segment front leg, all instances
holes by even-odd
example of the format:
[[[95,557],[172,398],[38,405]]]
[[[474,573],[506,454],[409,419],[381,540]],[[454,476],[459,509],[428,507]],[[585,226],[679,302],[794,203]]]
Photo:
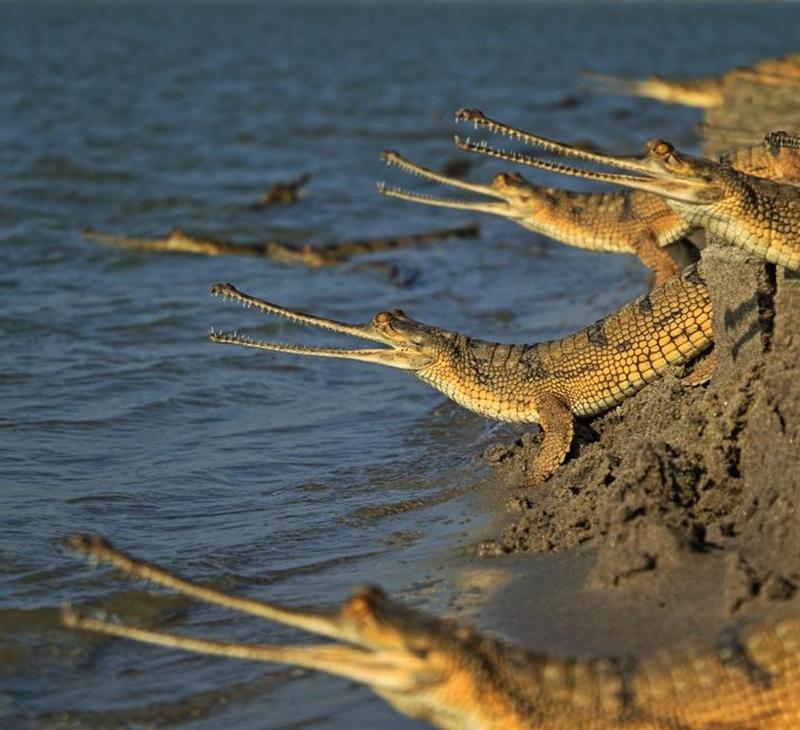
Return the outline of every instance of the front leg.
[[[659,286],[669,280],[679,272],[680,267],[667,249],[660,246],[655,235],[651,233],[642,233],[633,244],[634,251],[644,265],[653,271],[653,276],[651,287]]]
[[[536,397],[535,402],[544,436],[543,440],[532,463],[529,485],[533,486],[542,482],[549,478],[564,460],[570,448],[574,433],[574,418],[570,410],[561,398],[549,393],[544,393]]]

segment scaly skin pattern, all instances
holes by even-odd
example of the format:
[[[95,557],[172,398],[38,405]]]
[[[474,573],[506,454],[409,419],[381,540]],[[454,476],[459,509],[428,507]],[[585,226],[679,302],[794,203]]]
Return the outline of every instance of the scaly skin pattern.
[[[743,147],[725,156],[722,161],[739,171],[753,176],[791,185],[800,185],[800,136],[778,131],[767,134],[763,145]]]
[[[531,185],[537,192],[528,199],[527,215],[518,222],[525,227],[575,247],[602,252],[639,254],[643,240],[653,240],[657,247],[666,246],[680,239],[687,233],[688,227],[662,200],[652,195],[638,191],[624,191],[620,193],[582,193]]]
[[[467,121],[554,154],[578,159],[625,171],[621,173],[601,172],[543,159],[531,155],[494,149],[487,144],[458,140],[461,147],[536,168],[571,176],[607,182],[658,195],[690,227],[702,227],[715,240],[736,246],[757,257],[793,270],[800,270],[800,186],[766,179],[735,169],[731,163],[718,162],[686,155],[664,140],[651,140],[640,156],[616,156],[596,153],[513,128],[488,118],[481,111],[462,109],[457,114],[457,120]],[[788,134],[788,141],[777,144],[772,136],[767,137],[766,144],[771,154],[778,148],[781,169],[796,182],[797,172],[795,153]],[[743,165],[748,162],[744,155],[737,162]],[[760,158],[762,169],[766,158]]]
[[[709,203],[666,198],[667,203],[685,220],[706,230],[713,238],[733,245],[759,258],[795,271],[800,270],[800,188],[745,174],[723,166],[711,167],[715,187],[719,192],[719,199]]]
[[[637,254],[641,247],[642,240],[652,237],[659,248],[681,239],[688,228],[662,201],[649,194],[633,191],[622,193],[579,193],[553,188],[539,187],[536,197],[530,196],[527,216],[519,221],[523,226],[575,247],[602,252]]]
[[[745,80],[771,86],[800,83],[800,54],[790,54],[783,56],[764,60],[749,67],[738,67],[720,75],[686,79],[670,79],[655,75],[639,80],[635,80],[590,73],[586,76],[595,80],[602,89],[607,92],[655,99],[663,102],[701,108],[711,108],[720,106],[724,103],[725,89],[730,82],[736,80]]]
[[[677,273],[687,263],[678,250],[661,251],[684,237],[696,227],[686,220],[662,197],[641,190],[595,193],[579,193],[534,184],[517,174],[500,173],[487,185],[463,182],[408,161],[395,151],[385,151],[382,157],[387,164],[421,177],[496,199],[491,202],[435,197],[380,184],[378,189],[385,195],[423,204],[484,212],[507,218],[526,228],[569,245],[593,251],[637,255],[644,264],[654,272],[654,286],[663,283]],[[792,148],[785,134],[782,145],[772,143],[739,149],[723,160],[726,165],[746,174],[792,184],[800,183],[800,150]],[[468,142],[459,142],[465,148],[514,162],[517,155]],[[519,130],[491,121],[491,131],[514,137]]]
[[[382,343],[389,348],[361,350],[291,346],[211,331],[212,341],[294,354],[355,359],[409,370],[426,383],[469,410],[499,421],[540,424],[545,437],[529,472],[533,484],[547,479],[567,456],[573,437],[574,417],[590,417],[615,406],[672,366],[686,363],[712,345],[712,307],[708,291],[693,265],[683,273],[588,327],[562,339],[536,344],[502,344],[479,340],[418,322],[399,311],[378,313],[369,325],[350,325],[303,314],[247,295],[227,284],[214,285],[211,293],[308,325],[315,326]]]
[[[534,404],[544,397],[557,398],[576,416],[590,417],[617,405],[664,371],[668,365],[682,364],[712,345],[711,304],[707,288],[692,265],[683,273],[590,326],[562,339],[530,345],[505,345],[456,335],[442,357],[429,367],[417,373],[418,377],[463,406],[484,416],[508,422],[538,422],[540,414]]]
[[[479,232],[477,226],[463,226],[426,233],[387,238],[355,239],[319,246],[286,244],[278,241],[247,244],[238,244],[211,238],[194,236],[178,228],[171,230],[165,237],[155,238],[134,237],[101,232],[90,228],[84,230],[83,234],[86,239],[113,246],[141,250],[175,253],[186,253],[209,256],[230,255],[263,257],[289,264],[300,264],[313,268],[342,264],[354,256],[384,252],[456,238],[475,237]]]
[[[534,184],[517,174],[501,173],[495,176],[490,185],[469,183],[438,173],[409,161],[394,151],[385,151],[382,156],[384,161],[409,173],[496,199],[491,202],[435,197],[380,184],[379,191],[384,195],[423,204],[489,213],[506,218],[528,229],[575,247],[593,251],[637,255],[654,273],[654,285],[661,284],[676,274],[687,261],[678,261],[667,251],[660,249],[680,240],[692,229],[660,197],[637,191],[627,191],[611,193],[579,193]]]
[[[67,606],[61,616],[67,627],[200,653],[316,669],[367,685],[402,713],[447,730],[793,730],[800,727],[800,618],[796,617],[741,629],[714,644],[696,643],[668,648],[637,660],[559,658],[511,646],[462,625],[423,614],[390,600],[379,588],[363,587],[337,611],[297,610],[262,601],[238,597],[196,584],[116,549],[101,537],[76,535],[66,541],[70,549],[97,562],[110,563],[128,575],[210,603],[334,640],[323,644],[283,645],[228,643],[153,631],[88,616]]]

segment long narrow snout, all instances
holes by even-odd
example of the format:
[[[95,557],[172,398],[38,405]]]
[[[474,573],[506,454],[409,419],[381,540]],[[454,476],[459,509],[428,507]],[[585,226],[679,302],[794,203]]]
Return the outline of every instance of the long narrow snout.
[[[416,626],[434,641],[439,623],[393,602],[379,589],[367,586],[359,590],[338,611],[297,609],[269,602],[238,597],[182,578],[160,567],[122,552],[102,538],[91,535],[74,535],[67,539],[66,547],[96,563],[104,563],[115,567],[128,577],[168,588],[198,600],[335,640],[327,643],[298,645],[286,644],[252,644],[218,641],[146,629],[93,616],[70,606],[62,608],[62,622],[66,627],[204,654],[297,666],[321,671],[363,683],[379,691],[414,693],[425,689],[439,678],[429,659],[406,647],[405,636]]]
[[[720,195],[719,186],[698,172],[707,168],[707,161],[695,159],[677,152],[671,144],[662,140],[654,140],[648,143],[643,154],[632,156],[617,156],[589,151],[501,123],[474,109],[460,109],[456,115],[456,122],[472,123],[476,129],[484,129],[560,157],[574,159],[626,171],[622,173],[603,172],[540,158],[533,155],[493,147],[485,141],[474,142],[456,135],[455,142],[459,148],[503,160],[565,175],[615,184],[690,203],[704,203]]]
[[[234,332],[220,332],[212,329],[208,337],[212,342],[305,356],[329,357],[369,362],[402,369],[418,369],[429,362],[430,358],[408,347],[401,337],[397,336],[392,326],[397,314],[388,312],[379,312],[369,324],[352,324],[312,315],[277,305],[242,292],[231,284],[218,282],[211,287],[211,295],[239,302],[246,308],[253,308],[303,325],[327,330],[356,338],[377,342],[385,346],[380,348],[350,348],[305,346],[257,339]]]
[[[454,209],[464,209],[500,215],[507,213],[509,208],[504,195],[490,185],[466,182],[431,170],[408,160],[395,151],[387,150],[382,153],[381,158],[387,165],[396,167],[410,174],[459,189],[496,199],[495,201],[473,200],[435,196],[413,192],[398,187],[390,186],[383,182],[378,184],[378,192],[387,196],[423,204]]]

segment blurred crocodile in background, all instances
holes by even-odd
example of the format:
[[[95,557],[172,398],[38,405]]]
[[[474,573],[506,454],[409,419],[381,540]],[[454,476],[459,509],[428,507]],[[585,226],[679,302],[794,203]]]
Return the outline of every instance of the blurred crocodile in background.
[[[236,243],[209,237],[192,235],[179,228],[172,229],[166,236],[154,238],[120,235],[98,231],[92,228],[83,229],[83,236],[89,240],[118,247],[142,251],[152,251],[172,253],[185,253],[209,256],[231,255],[263,257],[290,264],[301,264],[313,268],[343,264],[354,256],[378,253],[443,241],[454,238],[473,238],[479,234],[479,228],[473,224],[424,233],[381,238],[344,240],[317,246],[309,244],[292,244],[274,240],[256,243]]]
[[[737,67],[721,74],[703,77],[678,79],[652,75],[644,79],[629,79],[590,72],[585,73],[586,77],[595,82],[603,92],[643,97],[655,99],[663,102],[707,109],[724,105],[726,87],[737,81],[746,81],[768,86],[800,85],[800,54],[795,53],[778,57],[766,59],[749,66]]]
[[[400,712],[447,730],[572,730],[583,727],[598,730],[795,730],[800,724],[800,621],[797,617],[743,628],[720,638],[717,643],[677,645],[637,660],[563,658],[514,647],[453,621],[436,618],[394,602],[375,586],[360,588],[338,611],[300,610],[223,593],[186,580],[118,550],[101,537],[76,535],[66,540],[69,548],[95,562],[110,563],[129,577],[164,586],[207,603],[225,607],[334,640],[328,643],[292,645],[223,642],[143,629],[86,615],[70,607],[63,608],[62,621],[67,627],[205,654],[291,665],[321,671],[366,685]]]

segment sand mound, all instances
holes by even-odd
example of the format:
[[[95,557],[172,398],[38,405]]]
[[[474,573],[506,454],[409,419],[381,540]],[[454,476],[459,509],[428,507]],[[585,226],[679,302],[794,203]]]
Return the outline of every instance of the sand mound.
[[[792,597],[800,584],[800,465],[796,454],[800,439],[800,391],[797,387],[800,355],[800,277],[748,260],[733,250],[710,246],[704,253],[700,271],[710,288],[715,307],[715,348],[719,365],[709,386],[686,387],[675,373],[650,386],[618,408],[582,427],[567,463],[543,486],[514,492],[513,507],[520,511],[499,538],[484,545],[483,552],[550,552],[592,546],[600,551],[589,581],[596,587],[611,588],[633,580],[645,581],[700,555],[724,556],[725,609],[731,614],[759,604]],[[491,448],[486,456],[506,480],[520,486],[537,445],[528,435],[515,443]]]

